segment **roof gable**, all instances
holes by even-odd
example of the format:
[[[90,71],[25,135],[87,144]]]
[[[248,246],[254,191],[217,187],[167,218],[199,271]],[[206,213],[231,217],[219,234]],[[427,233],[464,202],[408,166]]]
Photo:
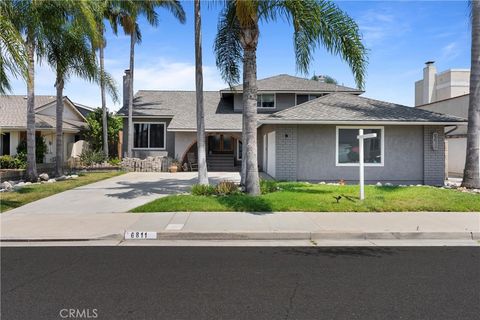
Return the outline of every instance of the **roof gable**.
[[[364,93],[361,90],[344,86],[327,83],[324,82],[297,77],[285,74],[281,74],[274,76],[257,80],[257,85],[258,91],[262,91],[267,92],[267,91],[282,92],[303,92],[307,93],[322,92],[348,92],[356,94]],[[241,84],[230,88],[226,88],[220,91],[224,93],[239,91],[239,92],[243,91],[243,85]]]

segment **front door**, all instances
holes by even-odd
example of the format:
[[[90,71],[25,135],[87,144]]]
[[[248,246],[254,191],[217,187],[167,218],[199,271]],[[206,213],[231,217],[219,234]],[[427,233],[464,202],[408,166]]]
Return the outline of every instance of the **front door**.
[[[231,136],[222,134],[218,134],[216,135],[212,135],[208,137],[208,142],[209,150],[213,153],[233,153],[233,139]]]

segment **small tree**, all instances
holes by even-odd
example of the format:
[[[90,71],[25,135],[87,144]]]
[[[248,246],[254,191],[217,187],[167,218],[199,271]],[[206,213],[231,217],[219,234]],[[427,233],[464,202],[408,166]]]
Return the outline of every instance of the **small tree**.
[[[87,126],[81,133],[89,145],[91,150],[98,151],[103,149],[103,123],[102,119],[103,115],[103,111],[102,108],[97,108],[87,116]],[[122,118],[116,116],[112,113],[107,113],[107,131],[109,151],[109,155],[113,156],[118,155],[117,148],[119,141],[119,133],[123,126]]]
[[[47,146],[43,137],[38,135],[35,138],[35,144],[36,146],[35,151],[35,155],[36,163],[43,163],[45,155],[47,152]],[[23,141],[22,139],[17,147],[17,158],[25,162],[27,161],[27,140],[23,139]]]

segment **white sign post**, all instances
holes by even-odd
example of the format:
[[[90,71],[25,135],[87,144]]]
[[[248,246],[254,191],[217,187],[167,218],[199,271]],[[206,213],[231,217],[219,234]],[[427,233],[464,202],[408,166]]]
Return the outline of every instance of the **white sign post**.
[[[359,164],[360,196],[360,200],[364,200],[365,199],[364,190],[364,140],[377,137],[377,133],[364,134],[363,129],[359,129],[359,136],[358,134],[357,138],[359,141]]]

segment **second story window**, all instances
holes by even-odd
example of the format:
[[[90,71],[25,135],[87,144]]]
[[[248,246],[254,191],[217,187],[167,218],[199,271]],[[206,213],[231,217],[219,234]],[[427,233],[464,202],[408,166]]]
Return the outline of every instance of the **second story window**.
[[[296,103],[297,105],[303,103],[304,103],[311,100],[324,96],[326,94],[297,94],[296,97]]]
[[[275,95],[273,94],[258,94],[257,99],[257,108],[265,108],[274,109],[275,107]]]

